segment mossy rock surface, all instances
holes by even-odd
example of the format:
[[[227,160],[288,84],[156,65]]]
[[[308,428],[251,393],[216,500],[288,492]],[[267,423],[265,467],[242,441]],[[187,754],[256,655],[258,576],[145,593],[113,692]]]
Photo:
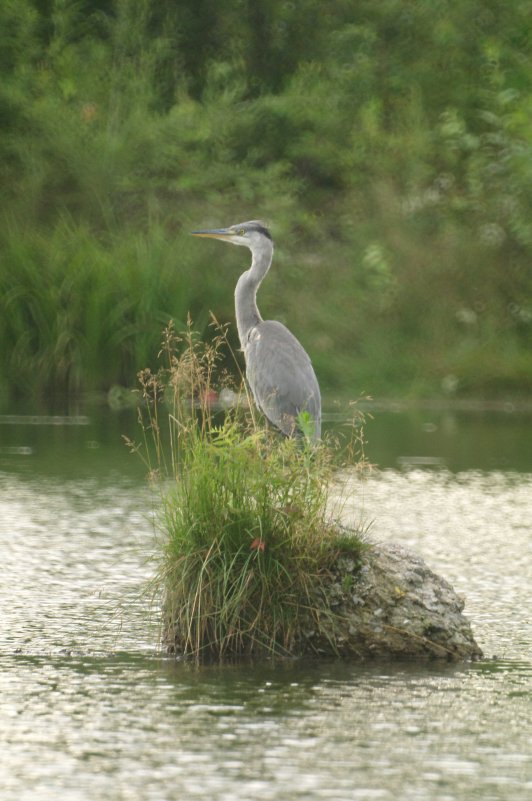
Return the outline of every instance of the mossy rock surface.
[[[470,623],[463,614],[464,601],[447,581],[432,571],[420,556],[399,545],[391,543],[373,544],[362,556],[362,566],[346,556],[339,557],[321,602],[320,627],[309,624],[309,629],[303,633],[297,645],[300,652],[326,655],[339,654],[344,656],[430,658],[453,660],[469,660],[481,658],[482,652],[473,636]]]

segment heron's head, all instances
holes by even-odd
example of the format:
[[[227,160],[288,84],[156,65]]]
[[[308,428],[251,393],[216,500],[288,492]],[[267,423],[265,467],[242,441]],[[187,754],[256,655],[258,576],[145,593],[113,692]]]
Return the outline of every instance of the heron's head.
[[[272,247],[272,238],[270,233],[263,222],[255,220],[236,224],[226,228],[201,230],[191,232],[194,236],[218,239],[236,245],[245,246],[253,251]]]

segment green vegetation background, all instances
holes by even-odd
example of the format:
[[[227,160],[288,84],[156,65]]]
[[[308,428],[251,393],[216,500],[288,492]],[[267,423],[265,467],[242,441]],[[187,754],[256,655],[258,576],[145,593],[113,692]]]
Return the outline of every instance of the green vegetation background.
[[[275,265],[259,295],[263,315],[286,321],[310,351],[324,391],[349,396],[468,394],[487,397],[524,395],[532,388],[532,3],[513,0],[292,0],[3,0],[0,9],[0,395],[48,397],[108,389],[114,383],[134,385],[136,370],[154,363],[163,327],[171,316],[180,330],[190,309],[197,326],[205,328],[211,308],[221,321],[233,319],[233,286],[248,258],[243,251],[191,239],[189,230],[259,217],[269,221],[277,244]]]

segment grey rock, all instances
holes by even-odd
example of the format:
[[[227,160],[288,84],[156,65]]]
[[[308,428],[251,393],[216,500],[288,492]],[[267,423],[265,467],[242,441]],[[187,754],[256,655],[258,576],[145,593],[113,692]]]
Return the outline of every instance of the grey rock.
[[[362,564],[357,564],[351,559],[339,557],[316,602],[317,621],[307,626],[308,636],[302,636],[296,651],[326,655],[431,658],[454,660],[469,660],[481,658],[482,653],[473,636],[469,621],[463,615],[464,602],[446,580],[434,573],[418,555],[397,544],[373,544],[362,556]]]

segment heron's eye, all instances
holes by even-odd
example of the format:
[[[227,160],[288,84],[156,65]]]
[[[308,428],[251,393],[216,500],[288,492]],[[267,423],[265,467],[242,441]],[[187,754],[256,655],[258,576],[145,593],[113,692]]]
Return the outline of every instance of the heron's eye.
[[[240,229],[238,233],[240,237],[241,236],[245,236],[245,232],[246,233],[244,229]]]

